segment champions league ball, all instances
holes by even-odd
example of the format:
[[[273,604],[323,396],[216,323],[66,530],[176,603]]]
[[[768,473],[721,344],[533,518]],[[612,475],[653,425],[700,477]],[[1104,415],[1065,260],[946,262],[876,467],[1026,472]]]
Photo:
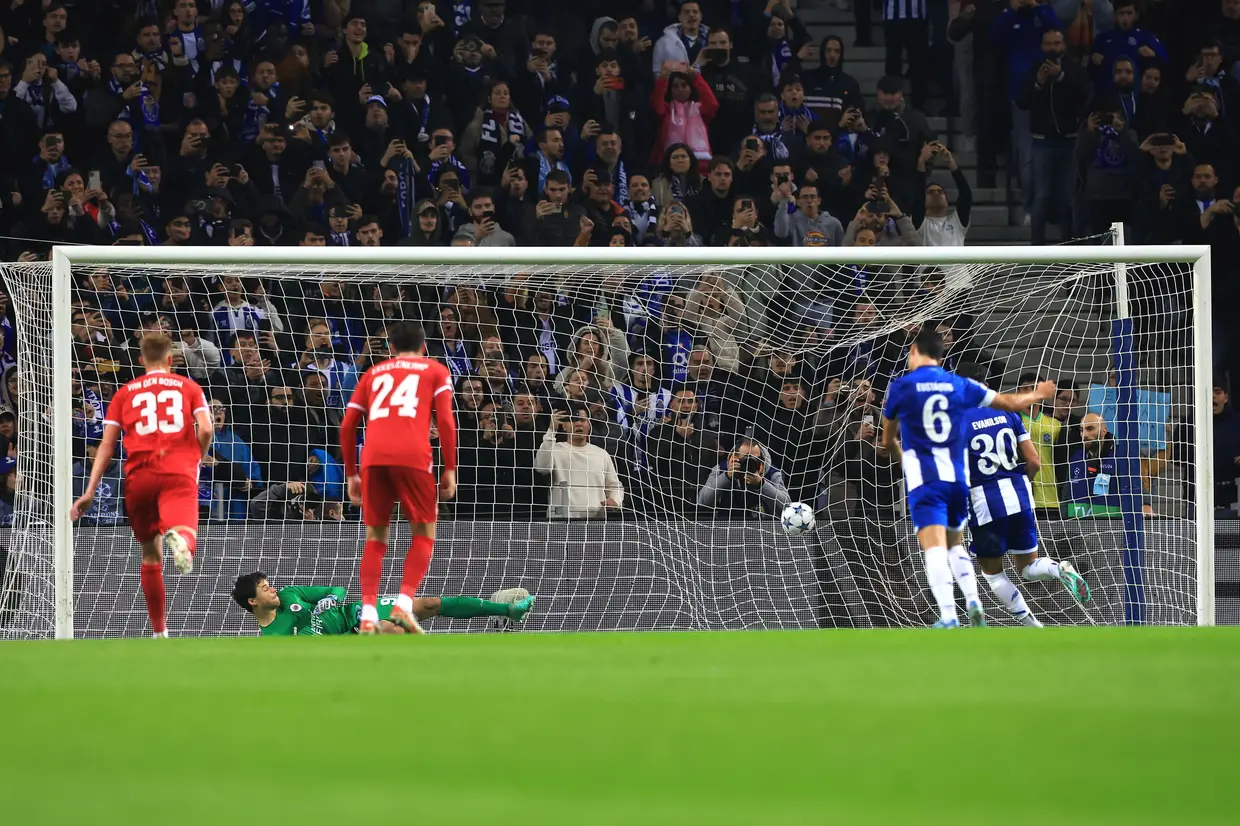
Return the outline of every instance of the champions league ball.
[[[813,530],[816,523],[813,509],[805,503],[796,502],[788,505],[784,510],[781,516],[781,526],[786,535],[790,537],[800,536]]]

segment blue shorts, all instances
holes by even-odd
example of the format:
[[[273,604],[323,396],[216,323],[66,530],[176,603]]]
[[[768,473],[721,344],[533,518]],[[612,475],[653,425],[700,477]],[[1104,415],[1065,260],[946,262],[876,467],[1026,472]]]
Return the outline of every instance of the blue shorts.
[[[948,530],[957,531],[963,529],[968,519],[968,509],[969,491],[967,485],[962,482],[931,481],[923,484],[907,495],[910,516],[917,531],[930,526],[943,526]]]
[[[1038,535],[1036,522],[1032,512],[1021,512],[1005,517],[1001,517],[983,525],[971,527],[972,543],[971,550],[976,557],[999,558],[1008,553],[1028,553],[1038,550]]]

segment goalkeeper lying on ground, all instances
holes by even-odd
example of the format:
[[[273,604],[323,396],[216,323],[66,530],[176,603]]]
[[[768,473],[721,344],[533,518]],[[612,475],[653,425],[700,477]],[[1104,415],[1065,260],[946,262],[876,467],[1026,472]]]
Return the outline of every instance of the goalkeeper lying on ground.
[[[255,616],[262,636],[319,635],[355,634],[360,623],[361,602],[343,602],[347,589],[326,587],[286,587],[276,590],[262,571],[239,576],[232,592],[233,601]],[[414,599],[414,613],[418,621],[437,616],[464,618],[487,616],[503,617],[519,623],[533,607],[534,597],[523,589],[508,589],[495,593],[491,601],[462,596],[418,598]],[[390,621],[389,615],[395,604],[394,597],[379,600],[380,633],[417,632]]]

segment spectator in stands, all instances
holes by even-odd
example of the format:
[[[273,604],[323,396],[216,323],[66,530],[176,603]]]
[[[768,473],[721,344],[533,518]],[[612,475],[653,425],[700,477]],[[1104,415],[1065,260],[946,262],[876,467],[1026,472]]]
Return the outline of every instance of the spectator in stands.
[[[1045,29],[1042,34],[1041,62],[1029,69],[1021,80],[1016,104],[1019,111],[1026,113],[1030,130],[1029,154],[1029,178],[1022,177],[1022,185],[1028,188],[1026,199],[1031,216],[1032,244],[1046,244],[1046,224],[1056,215],[1066,236],[1071,226],[1071,204],[1077,173],[1075,149],[1087,96],[1085,76],[1079,67],[1064,59],[1064,35],[1058,29]]]
[[[703,184],[692,150],[686,143],[669,145],[663,154],[660,174],[652,183],[652,197],[664,212],[675,201],[684,203],[695,196],[701,191]]]
[[[1076,159],[1084,171],[1084,198],[1086,214],[1083,229],[1085,234],[1099,234],[1107,231],[1113,223],[1131,221],[1138,182],[1137,174],[1141,160],[1138,135],[1125,121],[1121,111],[1100,110],[1089,115],[1077,142]]]
[[[664,417],[648,434],[647,441],[651,474],[660,497],[656,500],[657,512],[668,512],[680,516],[692,516],[696,508],[697,493],[715,460],[717,447],[714,435],[702,429],[694,389],[685,385],[680,385],[671,389],[668,407]]]
[[[544,435],[534,459],[534,468],[538,473],[551,476],[552,492],[548,515],[552,518],[600,518],[620,509],[624,501],[624,492],[612,458],[606,451],[590,442],[590,417],[583,406],[576,406],[571,414],[562,409],[552,412],[550,427]]]
[[[1032,141],[1034,133],[1054,139],[1074,138],[1081,113],[1072,110],[1071,117],[1059,122],[1059,128],[1048,132],[1046,124],[1035,127],[1033,123],[1033,109],[1028,100],[1028,79],[1031,72],[1047,84],[1070,83],[1064,88],[1075,92],[1079,67],[1061,61],[1065,49],[1060,22],[1051,4],[1041,4],[1034,0],[1009,0],[1010,7],[1001,11],[994,21],[990,35],[1006,57],[1012,128],[1010,145],[1012,158],[1010,164],[1018,174],[1024,195],[1026,212],[1032,216],[1034,209],[1034,186],[1039,177],[1033,169]],[[1061,68],[1060,72],[1052,74],[1053,66],[1046,66],[1048,61]],[[1084,76],[1080,74],[1080,93],[1084,92]],[[1061,33],[1057,41],[1051,35],[1052,30]],[[1034,240],[1035,244],[1045,244],[1044,240]],[[1071,166],[1069,162],[1064,162],[1060,168]]]
[[[1101,31],[1094,41],[1091,57],[1095,86],[1101,90],[1108,90],[1114,87],[1113,67],[1120,58],[1126,58],[1134,66],[1143,59],[1154,60],[1165,65],[1170,63],[1170,57],[1162,43],[1151,33],[1136,26],[1139,17],[1136,0],[1115,0],[1112,4],[1115,28]]]
[[[774,222],[774,233],[777,238],[790,239],[793,246],[839,246],[843,240],[844,230],[839,220],[822,210],[818,184],[813,182],[804,183],[797,191],[793,202],[790,183],[780,182],[771,196],[776,206]]]
[[[1122,513],[1122,494],[1131,493],[1129,480],[1116,472],[1115,442],[1102,416],[1096,413],[1087,413],[1081,420],[1081,446],[1069,455],[1068,515],[1078,517],[1105,517]],[[1140,458],[1140,486],[1136,492],[1144,495],[1150,492],[1152,479],[1161,473],[1167,462],[1165,449],[1153,455]],[[1149,504],[1144,504],[1143,509],[1148,516],[1154,512]]]
[[[1221,379],[1215,378],[1212,399],[1214,446],[1214,494],[1215,518],[1240,519],[1240,515],[1235,509],[1237,498],[1237,479],[1240,475],[1240,417],[1230,403],[1229,394]]]
[[[709,85],[700,73],[687,64],[668,62],[662,67],[651,96],[651,107],[660,124],[657,137],[652,150],[651,163],[657,163],[669,148],[677,144],[688,145],[700,165],[712,158],[712,147],[707,128],[718,110],[718,103]]]
[[[773,466],[769,452],[753,438],[748,436],[741,439],[719,466],[715,467],[697,495],[697,505],[712,512],[716,518],[743,518],[753,516],[779,514],[791,500],[780,471]]]
[[[684,320],[695,340],[705,340],[711,352],[718,354],[719,359],[734,365],[739,359],[740,341],[748,336],[749,321],[745,306],[739,294],[720,274],[708,272],[702,275],[685,298]]]
[[[867,200],[847,227],[843,241],[844,246],[862,245],[893,246],[913,246],[922,244],[922,234],[914,227],[911,218],[902,212],[888,190],[880,191],[872,186],[867,192]],[[861,241],[861,233],[871,233],[874,243]]]
[[[702,22],[702,5],[696,0],[686,0],[680,4],[677,16],[678,22],[667,26],[652,51],[652,71],[657,75],[667,62],[690,64],[694,64],[706,44],[706,40],[709,30]]]
[[[844,112],[851,108],[860,109],[864,107],[864,100],[857,80],[844,70],[844,41],[838,36],[830,33],[820,42],[819,67],[802,71],[800,75],[805,94],[805,102],[817,118],[830,122],[834,116],[837,121]]]

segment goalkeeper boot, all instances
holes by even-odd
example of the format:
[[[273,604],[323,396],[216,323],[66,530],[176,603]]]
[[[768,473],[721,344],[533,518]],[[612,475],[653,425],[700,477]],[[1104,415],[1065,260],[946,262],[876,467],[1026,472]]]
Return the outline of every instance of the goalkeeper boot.
[[[938,629],[960,628],[958,620],[953,618],[949,620],[940,619],[934,623],[933,628]]]
[[[528,612],[532,610],[535,601],[535,597],[527,594],[524,598],[510,604],[508,611],[509,618],[516,622],[522,622]]]
[[[394,606],[391,611],[388,617],[389,621],[404,629],[406,633],[415,634],[425,634],[425,631],[411,612],[406,611],[398,606]]]
[[[176,570],[181,574],[190,574],[193,570],[193,555],[185,539],[176,530],[170,530],[163,534],[162,542],[164,551],[172,554]]]
[[[986,627],[987,625],[983,608],[980,602],[975,601],[968,603],[967,612],[970,623],[970,627]]]
[[[1075,600],[1082,606],[1091,600],[1091,592],[1088,584],[1071,563],[1066,561],[1060,561],[1059,565],[1060,573],[1060,580],[1069,590]]]

